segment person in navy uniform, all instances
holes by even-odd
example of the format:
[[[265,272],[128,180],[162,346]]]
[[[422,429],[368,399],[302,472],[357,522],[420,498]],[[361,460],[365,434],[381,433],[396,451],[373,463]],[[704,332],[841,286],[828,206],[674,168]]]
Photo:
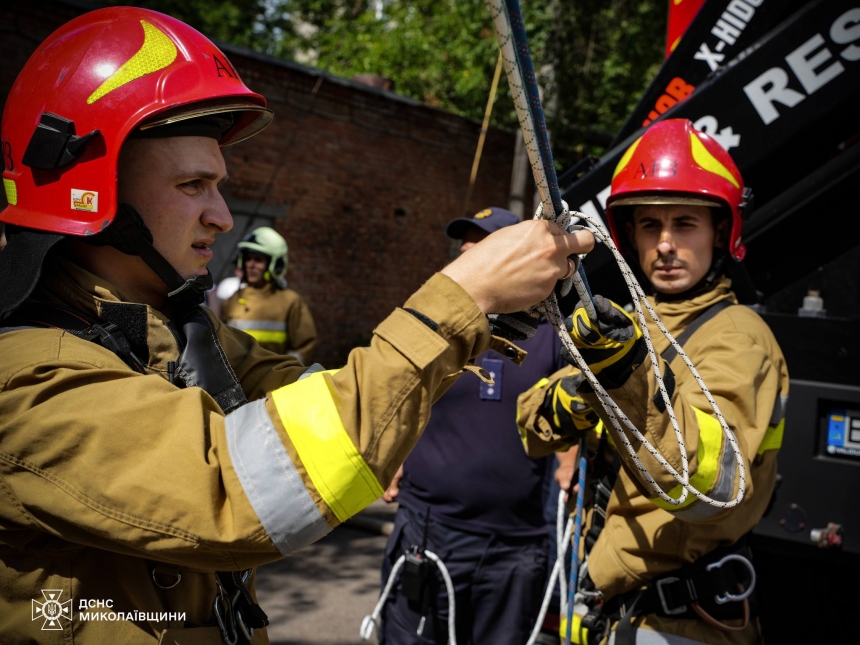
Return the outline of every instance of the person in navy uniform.
[[[534,460],[527,457],[517,429],[517,396],[565,365],[560,356],[560,342],[551,325],[543,319],[533,337],[517,344],[529,354],[519,367],[492,349],[479,355],[474,364],[490,374],[495,384],[489,385],[473,375],[464,375],[434,404],[428,427],[384,494],[385,500],[399,502],[394,528],[387,545],[382,570],[384,585],[396,560],[413,545],[424,545],[442,559],[451,575],[455,589],[457,642],[461,644],[520,644],[526,642],[537,617],[547,575],[547,524],[544,518],[544,482],[549,466],[546,459]],[[401,577],[396,584],[383,611],[380,642],[389,645],[448,643],[448,602],[446,588],[436,567],[431,564],[428,603],[411,602],[403,593]],[[518,215],[500,208],[487,208],[471,218],[459,218],[448,223],[445,235],[461,242],[460,251],[466,253],[490,233],[520,221]],[[421,635],[416,634],[424,617]]]

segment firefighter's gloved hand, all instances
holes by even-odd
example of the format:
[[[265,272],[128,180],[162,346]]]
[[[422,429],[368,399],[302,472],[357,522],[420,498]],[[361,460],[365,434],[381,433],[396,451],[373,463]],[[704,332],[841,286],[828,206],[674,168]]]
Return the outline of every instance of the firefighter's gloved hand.
[[[578,389],[584,378],[582,373],[578,372],[570,376],[567,376],[555,382],[547,389],[542,406],[544,415],[552,424],[558,434],[571,444],[577,442],[582,434],[596,427],[599,422],[599,417],[578,393]]]
[[[533,337],[540,322],[541,318],[539,314],[532,314],[526,311],[522,311],[508,314],[488,314],[490,329],[492,334],[513,342],[527,340]]]
[[[635,369],[643,362],[646,352],[642,332],[635,320],[623,308],[603,297],[596,294],[594,301],[598,319],[595,323],[591,321],[582,303],[578,303],[571,317],[567,319],[566,325],[573,341],[591,370],[606,389],[613,389],[623,385]],[[572,365],[577,366],[572,356],[563,350],[563,357]]]

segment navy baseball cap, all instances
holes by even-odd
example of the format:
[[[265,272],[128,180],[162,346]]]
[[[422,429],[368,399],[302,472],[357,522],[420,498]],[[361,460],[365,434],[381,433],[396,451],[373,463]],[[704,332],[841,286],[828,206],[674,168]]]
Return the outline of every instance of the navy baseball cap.
[[[464,238],[466,230],[471,226],[475,226],[489,233],[492,233],[505,227],[519,223],[521,220],[516,214],[508,210],[496,207],[492,207],[483,210],[477,213],[471,218],[458,218],[451,221],[446,226],[445,233],[448,237],[456,240],[460,240]]]

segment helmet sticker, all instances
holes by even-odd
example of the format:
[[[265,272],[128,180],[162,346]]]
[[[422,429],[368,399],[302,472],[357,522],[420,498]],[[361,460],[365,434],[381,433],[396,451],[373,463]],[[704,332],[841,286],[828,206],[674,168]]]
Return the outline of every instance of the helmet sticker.
[[[145,75],[158,71],[167,67],[175,60],[178,52],[176,47],[172,40],[158,28],[144,20],[140,20],[144,33],[144,42],[140,49],[127,61],[104,81],[87,100],[87,104],[92,104],[114,90]]]
[[[212,56],[215,63],[216,72],[219,78],[223,76],[222,71],[230,78],[238,78],[238,73],[235,68],[225,56],[226,64],[213,52]]]
[[[75,210],[93,212],[98,212],[98,192],[78,189],[71,189],[71,208]]]

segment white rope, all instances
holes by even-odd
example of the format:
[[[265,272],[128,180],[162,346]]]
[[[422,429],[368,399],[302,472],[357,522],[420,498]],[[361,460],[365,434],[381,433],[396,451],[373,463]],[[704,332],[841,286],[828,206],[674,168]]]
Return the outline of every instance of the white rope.
[[[439,557],[434,553],[428,550],[425,550],[426,557],[435,562],[440,571],[445,582],[448,598],[449,606],[448,617],[449,645],[456,645],[455,608],[455,594],[452,580],[446,567]]]
[[[398,575],[405,562],[405,553],[395,563],[382,593],[372,613],[363,619],[360,629],[360,641],[367,641],[372,637],[374,629],[379,632],[379,620],[386,602],[396,581]],[[423,550],[428,559],[434,562],[442,575],[447,591],[449,607],[448,618],[449,645],[456,645],[455,612],[455,594],[452,580],[448,571],[441,559],[433,551]]]
[[[597,240],[604,243],[614,255],[631,295],[652,365],[653,371],[679,446],[682,466],[681,473],[676,470],[633,424],[612,399],[594,375],[573,342],[566,328],[554,293],[536,309],[546,316],[553,325],[565,347],[575,359],[577,365],[593,388],[618,434],[625,449],[650,487],[661,499],[672,505],[681,505],[686,501],[688,494],[692,494],[704,503],[719,508],[732,508],[742,501],[745,491],[746,472],[744,458],[735,436],[725,420],[717,404],[700,375],[680,345],[668,331],[651,305],[629,266],[615,245],[611,237],[599,219],[583,213],[569,211],[566,202],[561,219],[568,221],[571,215],[587,222],[590,226],[573,225],[570,230],[589,229]],[[677,352],[693,376],[716,416],[734,454],[739,476],[738,492],[733,500],[727,502],[710,498],[690,484],[687,448],[660,370],[659,361],[653,346],[642,306],[643,304],[650,317]],[[622,423],[683,489],[679,499],[671,498],[656,482],[639,458],[626,432],[622,427]],[[542,215],[540,206],[534,218],[540,219]]]
[[[567,616],[567,601],[568,597],[567,588],[567,583],[568,577],[563,567],[563,558],[567,548],[567,542],[563,545],[565,528],[564,519],[566,509],[565,498],[565,491],[561,490],[558,496],[556,526],[557,552],[557,564],[559,564],[561,575],[559,579],[560,605],[560,616]],[[548,585],[548,592],[551,596],[552,585]],[[571,521],[571,531],[572,529],[572,518]],[[568,534],[568,542],[570,537]]]
[[[556,531],[557,545],[557,557],[552,570],[541,607],[535,625],[526,645],[533,645],[540,634],[554,590],[556,580],[560,579],[561,608],[559,616],[566,616],[567,587],[566,577],[563,564],[571,539],[574,523],[572,519],[568,519],[566,527],[562,531],[566,507],[564,500],[565,491],[561,491],[559,495]]]

